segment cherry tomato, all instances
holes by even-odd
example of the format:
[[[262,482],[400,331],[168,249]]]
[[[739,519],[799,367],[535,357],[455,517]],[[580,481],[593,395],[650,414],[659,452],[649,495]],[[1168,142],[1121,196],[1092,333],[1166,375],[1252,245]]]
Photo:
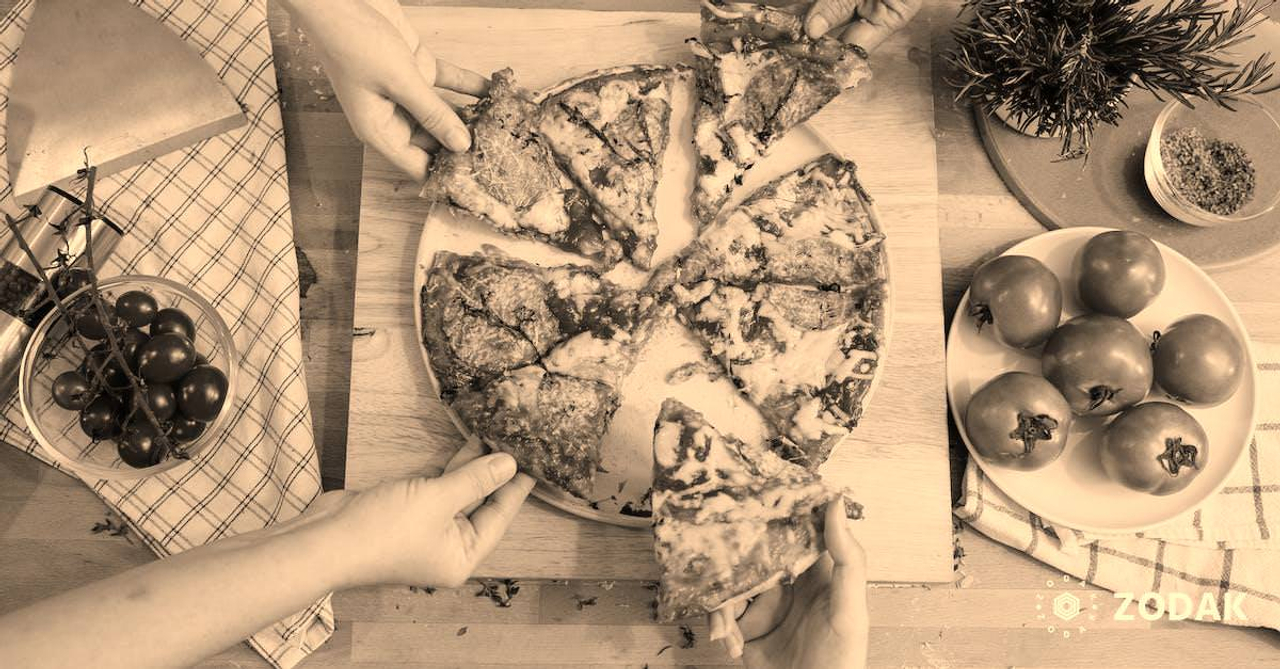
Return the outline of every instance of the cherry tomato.
[[[81,411],[79,421],[82,429],[86,435],[95,440],[112,438],[119,434],[121,430],[120,420],[122,407],[116,399],[107,394],[103,394],[94,399]]]
[[[1110,415],[1140,402],[1151,389],[1153,374],[1148,342],[1128,320],[1101,314],[1088,314],[1068,320],[1054,332],[1045,347],[1042,356],[1043,375],[1061,392],[1077,415]]]
[[[98,313],[97,309],[90,304],[86,304],[82,312],[75,316],[75,329],[79,334],[87,339],[94,340],[102,340],[107,338],[107,333],[106,328]]]
[[[1091,311],[1123,318],[1129,318],[1140,312],[1158,296],[1164,287],[1166,276],[1164,263],[1159,249],[1147,236],[1135,232],[1115,230],[1098,234],[1085,244],[1081,257],[1081,266],[1078,284],[1080,299]]]
[[[155,319],[158,309],[158,305],[154,297],[145,291],[135,290],[123,293],[117,300],[115,306],[115,315],[130,327],[139,328],[149,325]]]
[[[1197,421],[1181,407],[1167,402],[1148,402],[1124,411],[1107,426],[1101,442],[1100,455],[1103,469],[1111,479],[1131,489],[1156,495],[1168,495],[1186,488],[1208,463],[1208,437]]]
[[[178,443],[185,443],[193,441],[200,437],[206,428],[206,423],[181,415],[177,415],[173,420],[169,432],[169,437],[174,441]]]
[[[103,342],[91,349],[82,363],[80,369],[80,373],[91,381],[96,380],[108,388],[115,390],[121,390],[129,388],[131,384],[127,375],[122,367],[112,353],[108,343]]]
[[[171,386],[161,383],[148,383],[144,392],[149,407],[158,421],[166,421],[173,417],[177,411],[177,402],[176,395]],[[130,407],[136,406],[135,418],[146,415],[141,411],[140,396],[136,393],[130,393]]]
[[[137,370],[137,361],[138,353],[143,345],[150,341],[150,336],[140,330],[134,329],[128,329],[120,336],[118,340],[122,353],[129,364],[129,368],[136,373]]]
[[[59,406],[65,409],[78,411],[86,407],[93,398],[89,381],[79,371],[69,370],[58,375],[53,382],[51,390],[54,402]]]
[[[995,258],[983,264],[974,274],[969,293],[969,314],[975,319],[979,330],[988,323],[992,325],[998,340],[1007,345],[1019,348],[1035,347],[1047,340],[1059,323],[1062,305],[1061,286],[1056,276],[1040,261],[1026,256],[1008,255]]]
[[[165,308],[158,311],[150,327],[150,334],[154,337],[160,334],[171,333],[179,334],[190,341],[195,341],[195,325],[191,318],[182,310],[175,308]]]
[[[91,273],[85,268],[65,268],[55,273],[51,278],[55,291],[59,297],[64,298],[68,297],[77,291],[91,284]]]
[[[965,427],[971,444],[981,457],[995,464],[1025,471],[1038,469],[1054,461],[1064,450],[1068,433],[1074,418],[1070,406],[1056,388],[1040,376],[1023,372],[1007,372],[984,384],[973,396],[966,410]]]
[[[160,431],[144,417],[135,417],[124,429],[123,433],[117,440],[117,452],[122,461],[135,468],[144,468],[156,465],[163,460],[168,450]]]
[[[172,383],[182,377],[194,367],[195,352],[189,340],[180,334],[170,333],[162,333],[152,336],[150,340],[140,348],[137,359],[139,373],[147,382]]]
[[[184,376],[177,386],[178,405],[184,416],[205,422],[212,421],[220,412],[225,401],[228,388],[228,380],[221,370],[211,366],[201,366],[192,370]]]
[[[1181,319],[1156,336],[1153,344],[1155,381],[1163,391],[1175,399],[1194,404],[1218,404],[1230,398],[1238,388],[1244,376],[1246,367],[1243,347],[1229,327],[1219,319],[1204,313]]]

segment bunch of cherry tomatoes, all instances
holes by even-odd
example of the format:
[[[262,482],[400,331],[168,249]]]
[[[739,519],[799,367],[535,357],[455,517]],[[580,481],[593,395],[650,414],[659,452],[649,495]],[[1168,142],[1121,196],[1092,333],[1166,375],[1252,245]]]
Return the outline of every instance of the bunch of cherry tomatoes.
[[[984,384],[973,396],[966,410],[965,427],[974,450],[988,462],[1021,470],[1034,470],[1048,465],[1061,455],[1076,417],[1111,417],[1103,431],[1099,452],[1103,469],[1111,479],[1133,490],[1164,496],[1182,490],[1205,468],[1209,455],[1208,436],[1182,405],[1216,405],[1232,397],[1244,378],[1246,360],[1242,343],[1225,323],[1208,314],[1189,315],[1146,337],[1128,319],[1145,309],[1164,289],[1166,272],[1159,248],[1143,234],[1111,230],[1093,237],[1083,248],[1076,279],[1080,301],[1090,312],[1060,323],[1063,299],[1059,278],[1037,259],[1019,255],[1000,256],[980,266],[970,286],[970,314],[980,329],[988,325],[1002,344],[1023,349],[1042,347],[1042,376],[1019,371],[1005,373]],[[1143,401],[1156,394],[1169,400]]]
[[[161,308],[149,292],[134,290],[122,294],[111,304],[103,304],[110,322],[104,323],[88,295],[73,306],[74,330],[85,339],[100,342],[88,351],[78,368],[59,374],[52,383],[52,398],[59,407],[78,412],[81,430],[93,441],[115,440],[120,459],[134,468],[152,467],[171,454],[178,454],[179,445],[196,440],[221,411],[228,392],[228,376],[195,350],[196,327],[189,315],[179,308]],[[110,327],[130,372],[140,383],[138,392],[107,341]],[[146,413],[144,402],[155,422]]]

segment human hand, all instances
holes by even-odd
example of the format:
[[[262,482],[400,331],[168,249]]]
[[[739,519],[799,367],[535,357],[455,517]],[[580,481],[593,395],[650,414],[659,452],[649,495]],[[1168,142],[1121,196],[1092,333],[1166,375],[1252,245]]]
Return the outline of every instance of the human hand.
[[[344,493],[340,499],[325,503],[322,512],[343,538],[342,549],[346,554],[348,579],[342,586],[394,583],[456,588],[464,583],[475,568],[497,545],[535,483],[526,474],[516,474],[516,463],[510,455],[498,453],[472,459],[437,478],[418,477],[386,483],[361,493]]]
[[[924,0],[817,0],[807,13],[805,25],[808,36],[815,38],[820,37],[833,27],[849,24],[841,36],[842,41],[859,46],[870,53],[892,34],[905,27],[921,8]]]
[[[868,622],[865,573],[865,554],[850,531],[842,503],[830,503],[826,511],[824,538],[829,552],[792,584],[768,591],[731,611],[722,608],[712,613],[710,619],[710,639],[723,639],[733,657],[741,656],[747,669],[848,669],[865,667],[868,637]]]
[[[396,0],[282,0],[311,39],[355,135],[417,181],[425,180],[431,153],[442,145],[451,151],[465,151],[470,147],[471,135],[452,107],[435,91],[435,87],[474,96],[484,95],[490,84],[483,76],[434,57],[422,44]]]

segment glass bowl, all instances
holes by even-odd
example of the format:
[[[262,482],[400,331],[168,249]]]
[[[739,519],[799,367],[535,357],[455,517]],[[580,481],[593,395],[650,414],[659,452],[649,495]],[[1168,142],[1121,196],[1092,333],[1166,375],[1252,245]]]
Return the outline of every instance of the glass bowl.
[[[196,323],[195,350],[227,375],[228,385],[222,410],[198,438],[183,445],[189,459],[168,455],[156,465],[136,469],[119,459],[115,440],[92,441],[79,427],[79,412],[61,408],[52,399],[52,382],[60,373],[77,368],[84,357],[84,351],[78,340],[74,341],[66,321],[56,309],[51,311],[34,330],[22,357],[18,385],[21,410],[33,437],[54,459],[85,478],[121,480],[142,478],[173,469],[205,452],[216,441],[234,413],[238,359],[229,329],[212,304],[186,286],[160,277],[131,275],[100,280],[99,287],[109,307],[120,294],[133,290],[143,290],[155,298],[160,308],[174,307],[182,309]],[[69,303],[90,289],[85,287],[64,301]]]
[[[1175,101],[1169,102],[1157,117],[1149,137],[1144,159],[1144,176],[1151,194],[1166,212],[1184,223],[1205,227],[1212,227],[1250,220],[1271,212],[1280,201],[1280,170],[1275,169],[1269,160],[1280,154],[1280,123],[1266,106],[1253,100],[1244,99],[1231,102],[1234,111],[1208,101],[1199,101],[1194,109]],[[1231,215],[1221,215],[1199,207],[1174,187],[1161,156],[1160,147],[1162,137],[1185,128],[1197,128],[1204,137],[1237,143],[1244,151],[1256,167],[1253,198]]]

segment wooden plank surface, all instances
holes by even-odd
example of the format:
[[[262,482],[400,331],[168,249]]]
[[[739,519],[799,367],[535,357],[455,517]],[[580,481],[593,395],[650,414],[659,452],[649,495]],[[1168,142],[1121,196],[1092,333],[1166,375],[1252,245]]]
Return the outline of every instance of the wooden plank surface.
[[[1068,640],[1045,632],[1032,613],[1036,595],[1061,575],[1027,556],[965,528],[955,538],[964,555],[955,583],[927,588],[874,588],[870,594],[872,667],[1065,666],[1096,667],[1280,667],[1280,635],[1272,631],[1183,622],[1102,625]],[[283,103],[296,240],[310,259],[318,280],[302,303],[306,365],[326,486],[340,487],[342,482],[361,155],[310,44],[279,7],[272,4],[269,18]],[[453,641],[479,646],[490,638],[469,631],[509,623],[525,634],[504,639],[507,652],[488,665],[440,661],[425,640],[394,636],[396,644],[409,644],[394,664],[436,669],[448,667],[563,667],[562,661],[525,652],[528,637],[556,638],[566,626],[605,624],[609,632],[594,635],[588,643],[625,650],[604,662],[578,665],[598,669],[696,663],[704,669],[732,665],[726,655],[709,652],[703,627],[695,627],[695,648],[660,650],[679,636],[676,628],[664,628],[659,647],[631,644],[628,635],[640,633],[653,594],[641,582],[525,584],[508,609],[474,596],[477,586],[431,594],[402,587],[361,588],[335,595],[337,634],[302,667],[388,667],[395,648],[381,648],[393,635],[379,631],[382,625],[455,624]],[[0,450],[0,613],[122,571],[153,559],[135,538],[90,531],[104,516],[104,507],[86,487],[9,448]],[[952,102],[937,56],[949,43],[947,31],[958,10],[959,0],[932,1],[923,11],[933,18],[932,50],[939,187],[938,209],[946,309],[952,310],[978,260],[1041,230],[998,179],[975,136],[970,110]],[[1280,257],[1270,256],[1241,268],[1211,274],[1237,304],[1255,339],[1280,344]],[[406,4],[599,9],[694,11],[692,0],[406,0]],[[202,663],[210,667],[268,667],[242,643]],[[953,478],[964,465],[965,454],[953,437]],[[1109,593],[1085,586],[1080,595],[1100,595],[1109,606]],[[594,596],[597,603],[579,608],[579,602]],[[0,11],[7,11],[13,0],[0,0]]]
[[[859,176],[876,201],[890,254],[892,330],[879,384],[860,425],[821,470],[836,485],[851,487],[868,512],[856,530],[868,553],[870,578],[880,581],[911,582],[950,580],[951,548],[943,357],[932,102],[928,60],[911,56],[928,48],[929,23],[923,20],[897,35],[876,54],[872,81],[839,98],[810,122],[838,151],[859,163]],[[391,478],[438,472],[461,441],[428,383],[413,322],[413,273],[416,241],[430,204],[416,197],[416,189],[374,152],[365,152],[354,323],[365,335],[354,342],[347,458],[347,487],[360,489]],[[441,58],[487,72],[513,64],[520,81],[534,90],[596,68],[640,62],[690,62],[685,39],[699,32],[696,14],[536,10],[423,8],[409,10],[409,19]],[[534,501],[526,505],[492,558],[478,570],[481,576],[559,578],[655,578],[649,531],[601,526]]]

